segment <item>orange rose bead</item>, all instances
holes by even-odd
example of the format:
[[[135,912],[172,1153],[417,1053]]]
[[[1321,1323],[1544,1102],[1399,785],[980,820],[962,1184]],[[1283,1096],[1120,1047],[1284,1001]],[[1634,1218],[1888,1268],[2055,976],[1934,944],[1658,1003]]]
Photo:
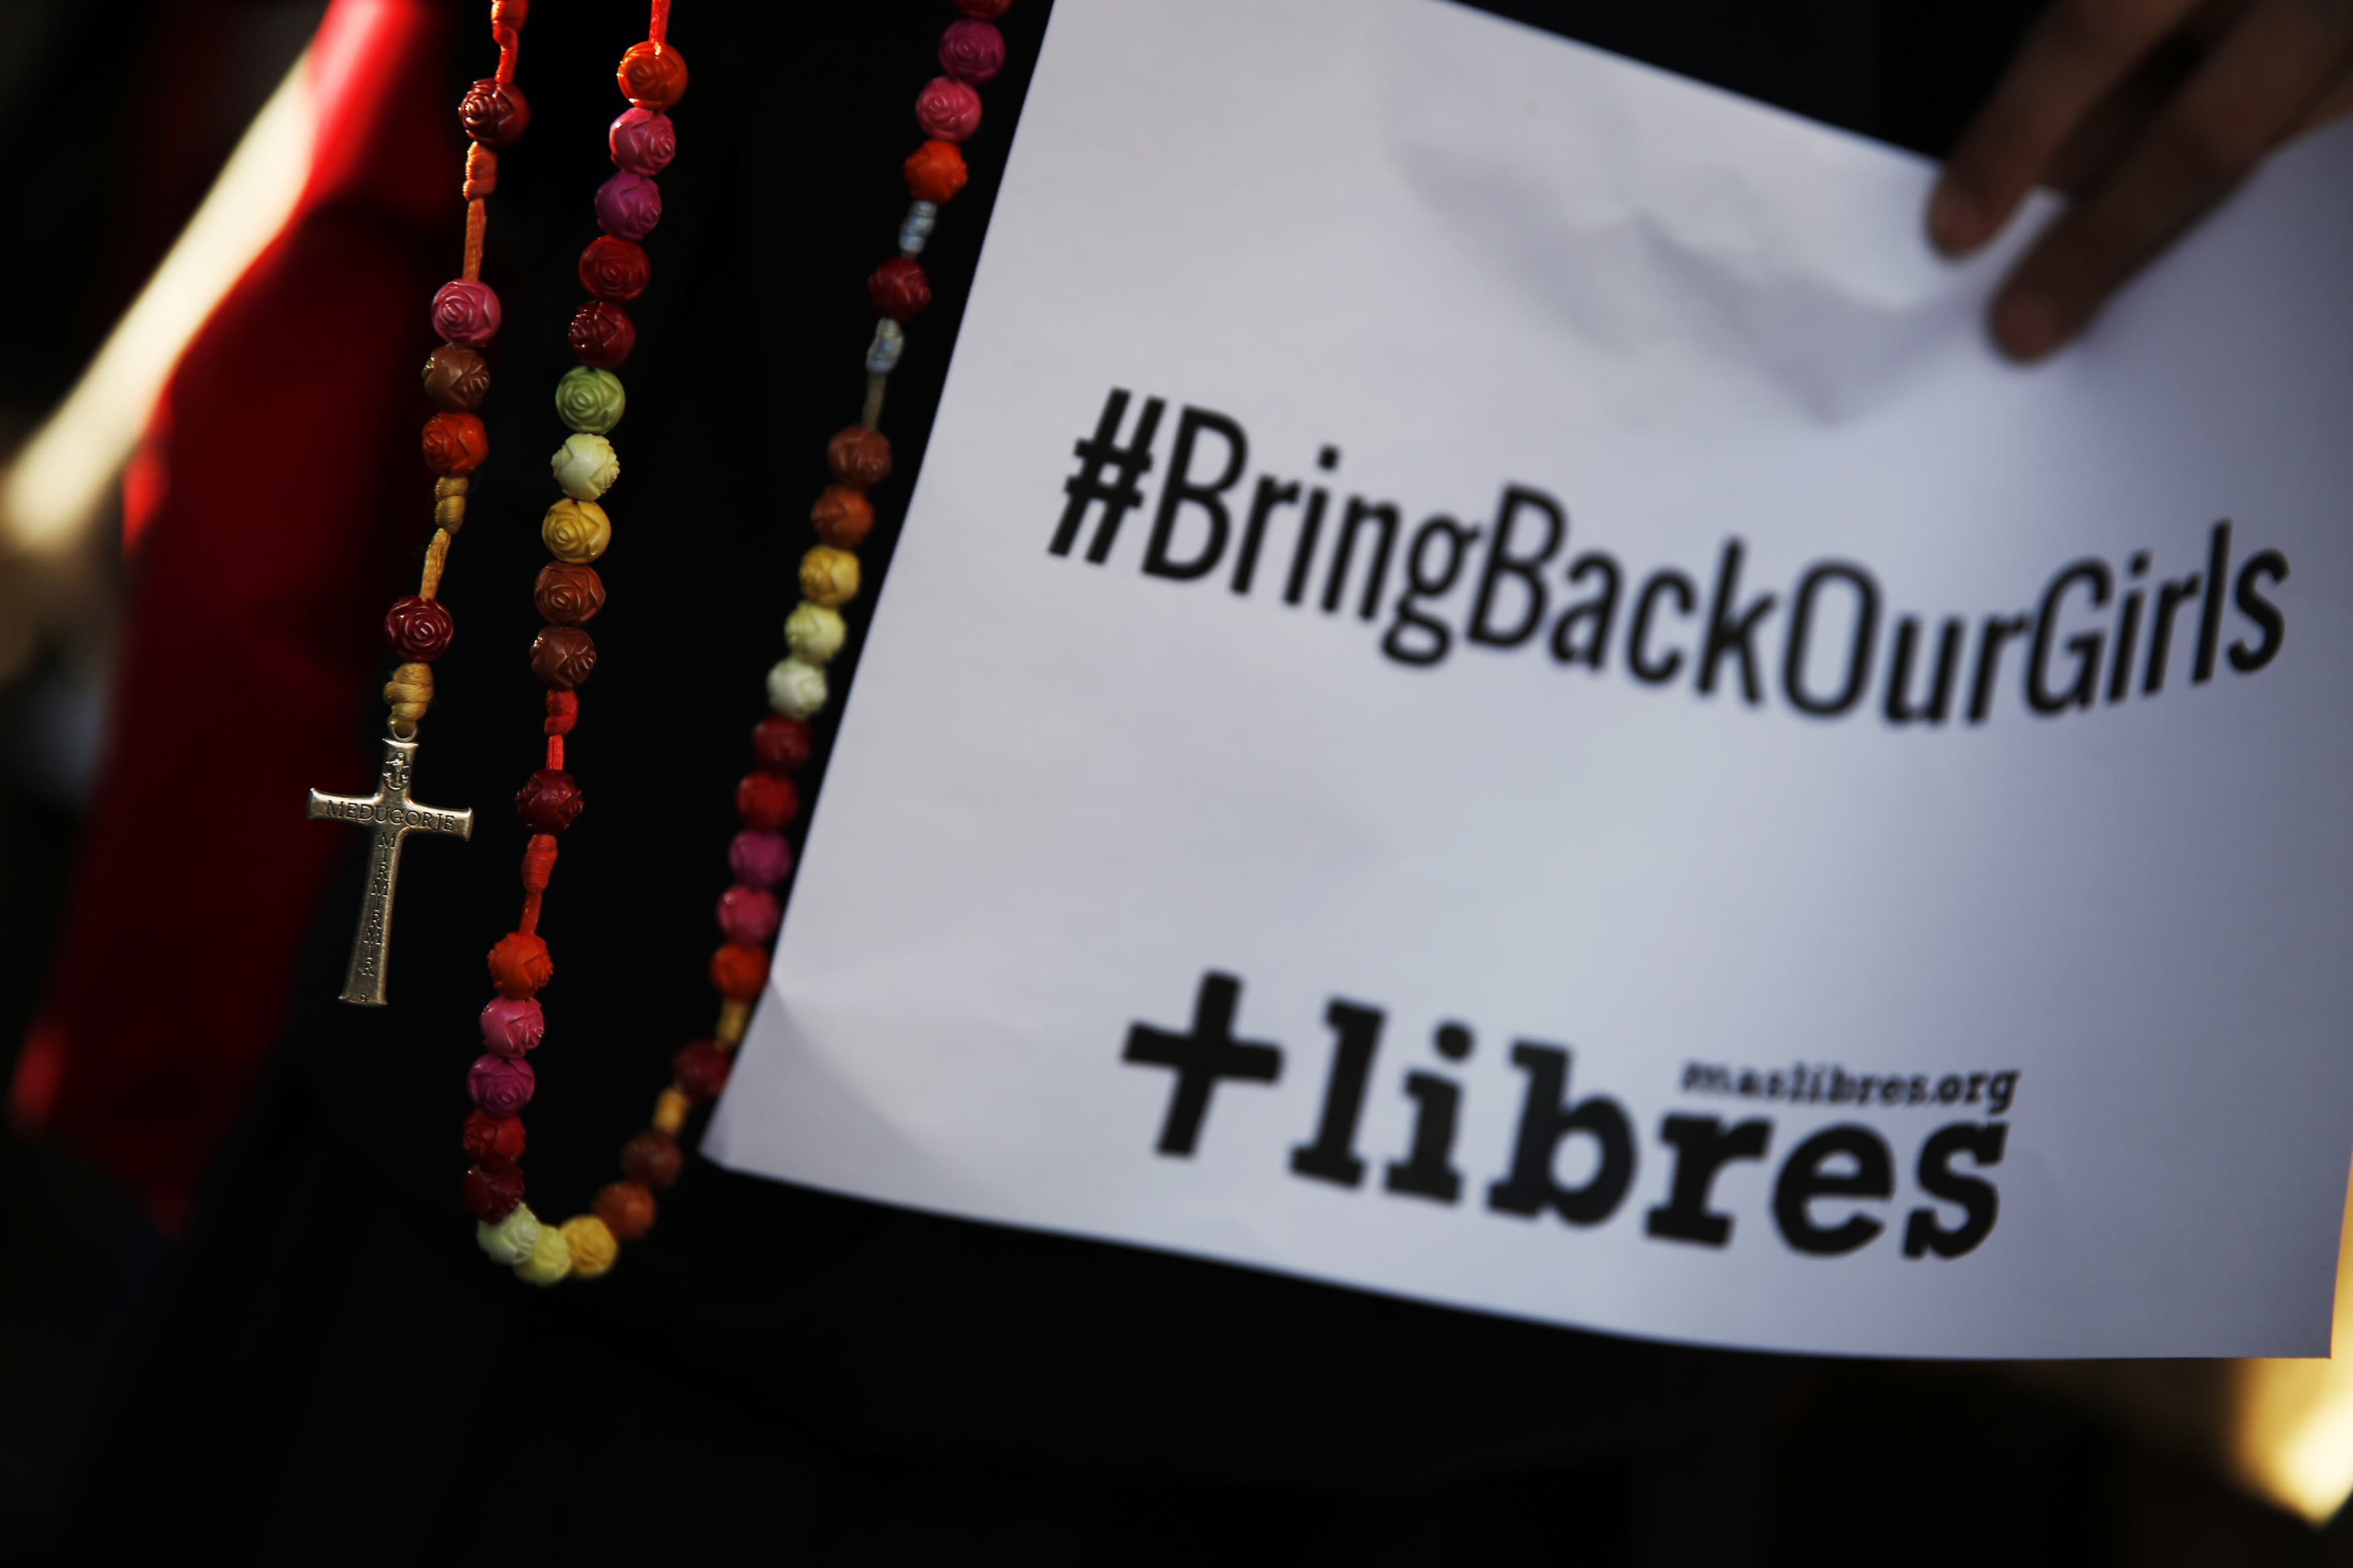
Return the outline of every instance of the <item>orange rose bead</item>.
[[[687,67],[680,53],[666,44],[645,40],[630,47],[622,58],[616,76],[621,92],[635,107],[653,110],[668,110],[681,99],[688,81]]]
[[[709,968],[714,987],[728,1000],[749,1002],[756,999],[765,984],[769,965],[769,954],[758,948],[732,942],[718,949]]]
[[[513,999],[530,998],[552,978],[553,967],[543,938],[510,931],[491,950],[488,960],[490,973],[500,994]]]
[[[874,521],[871,504],[864,494],[849,487],[836,486],[824,490],[812,510],[812,519],[818,537],[828,546],[845,550],[854,550],[868,535]]]
[[[969,175],[962,151],[953,142],[934,139],[923,144],[903,164],[907,186],[913,199],[940,205],[947,204],[965,184]]]
[[[592,1205],[593,1211],[620,1242],[628,1243],[639,1239],[651,1228],[657,1214],[655,1199],[647,1187],[634,1181],[617,1181],[602,1187]]]
[[[464,412],[440,412],[429,418],[422,432],[422,451],[427,468],[441,475],[468,475],[477,469],[487,458],[487,437],[483,422],[475,415]]]

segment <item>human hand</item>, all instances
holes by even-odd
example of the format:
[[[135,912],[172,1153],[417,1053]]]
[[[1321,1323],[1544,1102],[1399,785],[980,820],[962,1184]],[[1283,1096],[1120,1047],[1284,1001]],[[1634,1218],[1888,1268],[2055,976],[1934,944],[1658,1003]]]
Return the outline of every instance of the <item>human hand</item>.
[[[2039,360],[2084,332],[2116,289],[2223,199],[2273,150],[2303,132],[2353,110],[2353,0],[2057,0],[2033,27],[1989,101],[1962,138],[1931,198],[1929,237],[1947,256],[1967,256],[1999,233],[2036,183],[2075,193],[2073,204],[2012,270],[1993,303],[1990,324],[1997,345],[2019,361]]]

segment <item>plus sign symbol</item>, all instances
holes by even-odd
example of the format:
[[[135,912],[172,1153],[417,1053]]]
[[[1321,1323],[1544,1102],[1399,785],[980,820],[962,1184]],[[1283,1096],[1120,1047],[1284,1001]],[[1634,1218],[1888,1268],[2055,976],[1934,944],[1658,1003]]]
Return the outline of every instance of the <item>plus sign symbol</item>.
[[[1213,1090],[1221,1079],[1271,1084],[1279,1079],[1282,1056],[1276,1045],[1236,1040],[1231,1031],[1241,983],[1233,976],[1212,972],[1203,975],[1190,1032],[1179,1035],[1141,1023],[1132,1026],[1122,1058],[1126,1063],[1173,1068],[1175,1078],[1157,1146],[1161,1154],[1189,1158],[1194,1152]]]

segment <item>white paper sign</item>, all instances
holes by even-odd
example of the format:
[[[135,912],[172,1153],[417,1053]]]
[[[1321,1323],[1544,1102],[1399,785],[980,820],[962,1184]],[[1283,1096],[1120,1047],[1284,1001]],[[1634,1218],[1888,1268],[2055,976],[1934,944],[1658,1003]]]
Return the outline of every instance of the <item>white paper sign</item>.
[[[2353,1111],[2353,837],[2343,824],[2353,764],[2353,142],[2342,132],[2296,147],[2121,300],[2086,344],[2032,372],[1999,363],[1979,325],[2004,257],[1952,270],[1918,237],[1931,169],[1917,159],[1439,0],[1063,0],[1029,96],[928,458],[864,656],[766,997],[708,1144],[730,1166],[915,1207],[1191,1254],[1465,1307],[1666,1339],[1829,1352],[1964,1356],[2324,1354]]]

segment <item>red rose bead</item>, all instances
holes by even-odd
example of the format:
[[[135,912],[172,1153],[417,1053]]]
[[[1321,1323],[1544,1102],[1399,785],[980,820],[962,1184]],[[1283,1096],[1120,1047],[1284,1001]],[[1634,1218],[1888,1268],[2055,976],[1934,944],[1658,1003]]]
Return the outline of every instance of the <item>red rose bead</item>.
[[[769,954],[758,948],[731,942],[717,950],[709,967],[714,987],[727,1000],[747,1002],[756,1000],[765,986],[769,968]]]
[[[666,1191],[675,1183],[682,1164],[682,1154],[673,1138],[655,1129],[646,1129],[633,1135],[624,1145],[619,1161],[626,1176],[654,1191]]]
[[[967,184],[968,169],[959,148],[948,141],[929,140],[906,160],[902,168],[911,198],[941,205],[950,202]]]
[[[669,110],[681,99],[689,79],[686,64],[676,49],[665,44],[646,40],[631,46],[623,56],[617,71],[617,81],[623,96],[635,107],[655,110]]]
[[[454,633],[454,623],[448,610],[437,600],[412,595],[396,600],[387,613],[385,624],[385,634],[393,648],[406,660],[431,662],[447,651]]]
[[[463,1178],[461,1191],[466,1208],[481,1223],[494,1226],[504,1220],[523,1201],[524,1184],[522,1171],[510,1161],[494,1159],[470,1167]]]
[[[462,1146],[469,1158],[479,1164],[496,1161],[513,1162],[521,1157],[525,1148],[524,1126],[519,1116],[493,1117],[478,1110],[468,1114],[462,1131]]]
[[[570,690],[586,681],[596,666],[596,648],[591,636],[575,625],[544,626],[535,638],[529,657],[533,673],[543,685],[553,689]]]
[[[553,967],[544,939],[517,931],[503,936],[490,952],[488,964],[494,985],[501,995],[517,999],[532,997],[552,979]]]
[[[982,121],[982,101],[977,91],[968,84],[945,76],[934,79],[921,90],[915,106],[918,124],[927,138],[958,143],[967,141],[977,130]]]
[[[445,410],[431,416],[422,429],[421,448],[426,466],[434,473],[448,476],[461,476],[472,473],[487,458],[487,435],[482,422],[475,414]]]
[[[516,143],[531,121],[528,105],[520,89],[511,81],[485,79],[475,81],[464,95],[458,111],[462,129],[472,141],[494,150],[502,150]]]
[[[887,481],[892,470],[892,444],[883,433],[853,425],[838,433],[828,445],[828,471],[839,485],[860,489],[871,489]]]
[[[535,833],[561,834],[575,822],[586,804],[581,790],[568,772],[544,768],[533,772],[515,797],[521,819]]]
[[[799,812],[799,794],[791,780],[779,773],[761,771],[745,774],[738,783],[735,798],[736,810],[744,826],[756,829],[776,830],[792,820]]]
[[[598,300],[625,303],[638,297],[649,283],[649,260],[642,247],[629,240],[601,234],[583,250],[577,271],[583,288]]]
[[[1014,0],[956,0],[955,8],[961,16],[992,23],[1001,19],[1010,9]]]
[[[783,715],[772,715],[756,724],[753,736],[753,752],[760,768],[779,773],[795,771],[807,763],[813,752],[813,735],[807,723]]]
[[[423,384],[427,395],[439,408],[468,414],[480,407],[491,382],[484,361],[475,351],[452,343],[443,343],[431,353],[423,370]]]
[[[922,265],[912,258],[901,256],[886,260],[869,279],[870,298],[878,313],[905,324],[926,310],[932,299],[928,280]]]
[[[626,1243],[641,1238],[652,1226],[656,1214],[655,1199],[646,1185],[633,1180],[610,1183],[599,1191],[592,1205],[592,1212],[606,1224],[617,1240]]]
[[[710,1100],[717,1098],[726,1084],[731,1063],[728,1055],[713,1042],[699,1041],[689,1045],[677,1053],[672,1064],[673,1077],[678,1088],[693,1100]]]
[[[781,910],[776,899],[762,886],[739,884],[729,887],[721,897],[716,907],[716,920],[726,940],[735,943],[764,944],[775,937],[780,928]]]
[[[977,85],[986,84],[997,76],[1006,64],[1007,47],[1001,33],[991,22],[968,16],[950,25],[942,38],[938,55],[942,67],[951,77]]]
[[[626,362],[634,347],[636,330],[628,315],[618,306],[600,300],[587,302],[576,312],[568,331],[569,342],[575,357],[584,364],[596,369],[616,369]]]
[[[546,622],[576,626],[591,620],[605,606],[606,597],[601,580],[593,568],[581,564],[558,562],[543,566],[534,583],[533,605]]]

